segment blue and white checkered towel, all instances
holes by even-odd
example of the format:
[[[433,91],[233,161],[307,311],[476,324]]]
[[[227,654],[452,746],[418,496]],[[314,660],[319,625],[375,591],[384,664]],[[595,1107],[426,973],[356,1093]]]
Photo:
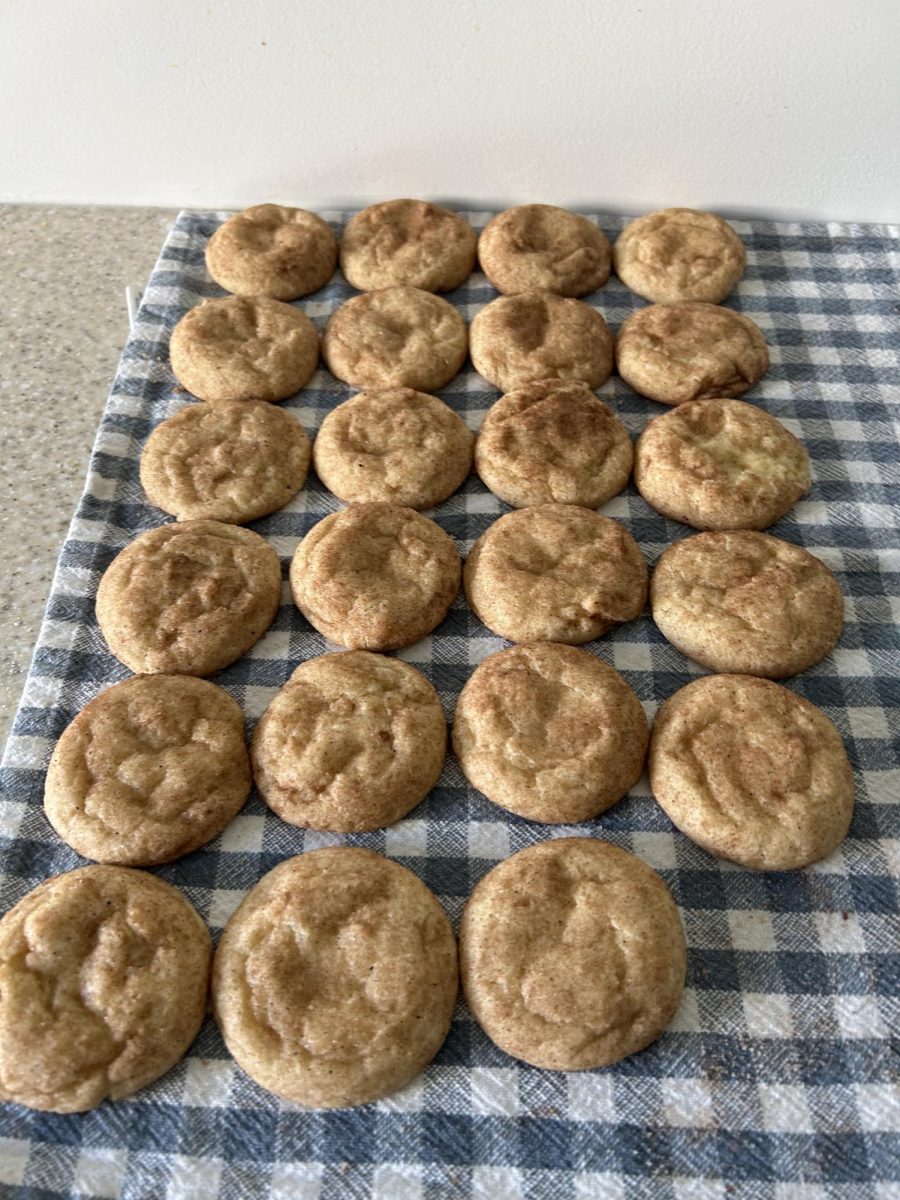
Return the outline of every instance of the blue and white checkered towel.
[[[814,489],[770,532],[811,549],[835,571],[847,598],[846,630],[832,656],[787,684],[825,710],[843,734],[856,772],[856,811],[849,839],[828,861],[801,872],[761,875],[718,862],[674,831],[642,781],[623,802],[584,827],[546,827],[509,816],[469,788],[451,756],[436,789],[406,820],[385,831],[346,837],[298,830],[274,817],[256,796],[215,843],[155,872],[183,890],[218,934],[248,888],[286,855],[341,842],[372,847],[412,869],[436,892],[455,921],[475,882],[500,859],[547,837],[591,833],[631,849],[661,873],[682,909],[689,949],[688,988],[672,1028],[645,1052],[606,1070],[568,1074],[541,1071],[512,1060],[491,1044],[460,1003],[447,1044],[422,1076],[388,1100],[350,1111],[308,1112],[276,1100],[237,1070],[210,1018],[184,1062],[138,1095],[82,1115],[56,1116],[0,1105],[0,1194],[25,1198],[122,1197],[126,1200],[356,1200],[514,1200],[604,1200],[608,1197],[886,1200],[900,1196],[900,764],[898,758],[900,567],[900,228],[755,222],[735,224],[748,249],[748,273],[727,303],[753,317],[770,343],[772,369],[744,399],[759,403],[804,440],[813,460]],[[166,241],[121,362],[98,435],[83,499],[68,533],[2,773],[0,911],[46,878],[82,862],[47,825],[41,806],[45,766],[57,737],[85,702],[128,673],[108,652],[94,620],[94,597],[102,570],[136,534],[169,518],[147,504],[138,481],[139,450],[152,427],[187,403],[168,370],[167,342],[174,323],[201,298],[219,294],[204,270],[204,242],[225,214],[183,213]],[[249,654],[215,677],[255,720],[298,662],[327,649],[292,604],[286,587],[277,622]],[[628,678],[649,713],[700,671],[666,642],[645,615],[589,647]],[[434,681],[449,715],[474,664],[501,646],[459,599],[434,635],[399,653]],[[299,538],[337,503],[314,477],[287,509],[254,523],[288,563]],[[432,514],[463,551],[505,508],[474,478]],[[652,564],[667,544],[693,531],[657,516],[630,487],[601,511],[626,523]],[[310,433],[349,390],[322,369],[290,406]],[[439,394],[474,428],[497,395],[469,368]],[[635,435],[661,408],[613,378],[601,391]],[[590,299],[614,329],[642,302],[614,279]],[[319,326],[352,291],[339,277],[299,305]],[[478,273],[449,297],[468,319],[495,294]],[[612,239],[624,222],[602,216],[598,222]],[[350,214],[326,213],[337,230]],[[468,213],[477,228],[492,214]]]

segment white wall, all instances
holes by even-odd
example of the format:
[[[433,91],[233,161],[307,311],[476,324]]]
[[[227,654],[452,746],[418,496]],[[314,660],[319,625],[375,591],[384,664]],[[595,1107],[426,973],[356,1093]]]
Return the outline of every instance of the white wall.
[[[633,212],[671,203],[705,206],[730,214],[774,214],[875,221],[900,221],[900,2],[893,0],[313,0],[1,0],[0,16],[0,197],[11,200],[234,207],[270,198],[315,206],[407,195],[454,200],[477,206],[531,199]]]

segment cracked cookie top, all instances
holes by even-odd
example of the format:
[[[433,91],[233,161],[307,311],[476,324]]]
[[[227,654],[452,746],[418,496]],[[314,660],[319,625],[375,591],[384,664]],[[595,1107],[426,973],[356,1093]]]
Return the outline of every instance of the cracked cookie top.
[[[633,619],[641,613],[647,596],[647,566],[635,541],[622,524],[576,505],[544,504],[511,512],[495,521],[475,543],[465,563],[464,584],[469,605],[482,622],[495,633],[511,641],[550,641],[577,644],[596,638],[617,623]]]
[[[255,729],[252,754],[255,782],[266,803],[283,819],[295,825],[341,832],[358,832],[388,826],[401,819],[428,794],[440,775],[446,751],[446,725],[437,691],[421,673],[401,660],[361,651],[325,655],[302,663],[269,705]]]
[[[329,369],[339,379],[362,390],[407,387],[427,392],[441,388],[455,376],[465,360],[468,342],[466,324],[459,312],[444,299],[417,288],[404,286],[379,289],[347,300],[331,317],[323,335],[322,352]]]
[[[727,398],[689,402],[649,422],[635,445],[635,484],[646,501],[664,515],[702,529],[762,529],[779,519],[810,489],[811,477],[809,456],[803,444],[775,418],[756,406]]]
[[[205,256],[208,273],[225,290],[244,296],[270,296],[286,302],[318,290],[332,277],[337,261],[337,239],[329,226],[322,218],[306,210],[271,204],[261,204],[249,208],[225,221],[213,234],[208,243]]]
[[[111,652],[135,673],[209,675],[235,661],[261,637],[276,615],[281,595],[281,568],[277,553],[258,533],[216,521],[198,520],[167,524],[141,534],[117,555],[100,580],[96,603],[97,620]]]
[[[104,691],[81,710],[62,735],[53,752],[47,772],[44,801],[46,815],[59,835],[84,857],[102,862],[141,866],[164,863],[196,849],[220,833],[243,806],[250,789],[250,765],[244,738],[244,718],[238,705],[225,691],[206,681],[186,676],[157,675],[132,677]]]
[[[589,820],[615,804],[641,776],[649,737],[646,718],[637,696],[619,674],[589,652],[565,645],[537,643],[517,646],[485,658],[466,682],[458,701],[453,724],[453,749],[468,780],[492,801],[519,815],[535,821],[571,823]]]
[[[851,767],[839,732],[822,711],[803,698],[772,682],[743,675],[720,675],[700,678],[675,693],[659,710],[653,728],[649,764],[651,787],[661,807],[684,834],[716,856],[759,870],[797,869],[828,856],[845,837],[852,817],[853,783]]]
[[[487,411],[475,445],[475,467],[481,479],[496,495],[517,508],[550,502],[573,503],[588,508],[599,507],[625,487],[631,472],[634,452],[628,431],[612,410],[583,383],[551,379],[532,382],[505,395]]]
[[[295,394],[310,380],[317,366],[319,355],[318,334],[310,319],[298,308],[264,296],[232,296],[204,301],[189,311],[176,325],[170,338],[170,356],[173,373],[180,384],[200,399],[211,402],[259,400],[269,402],[279,401]]]
[[[352,286],[363,291],[395,286],[409,286],[432,292],[449,291],[463,283],[472,271],[475,261],[476,233],[463,218],[443,207],[412,199],[398,199],[373,205],[364,209],[346,224],[340,243],[340,264],[345,277]]]
[[[408,388],[395,388],[378,391],[361,392],[328,412],[316,437],[314,449],[315,470],[324,484],[340,499],[352,502],[389,502],[418,509],[431,508],[455,492],[471,471],[474,436],[457,414],[436,397]]]
[[[565,838],[539,843],[515,854],[490,871],[475,888],[464,910],[460,936],[460,963],[465,996],[476,1020],[496,1044],[510,1055],[536,1066],[557,1071],[605,1067],[642,1049],[659,1036],[675,1014],[684,986],[686,963],[685,939],[678,911],[663,881],[654,871],[628,852],[594,838]]]
[[[352,649],[387,650],[415,643],[441,623],[459,590],[461,565],[454,541],[436,523],[409,508],[388,504],[355,504],[320,521],[299,543],[291,565],[290,578],[295,603],[314,627],[333,642]]]
[[[636,392],[662,403],[673,405],[710,398],[739,396],[754,386],[770,366],[768,348],[761,330],[750,318],[733,310],[702,302],[645,306],[629,317],[620,328],[616,341],[616,363],[619,374]]]
[[[435,1056],[449,1029],[458,988],[456,943],[450,923],[433,893],[409,870],[367,849],[340,847],[309,852],[281,863],[253,888],[228,923],[216,953],[213,974],[213,1008],[228,1048],[239,1064],[260,1085],[282,1097],[315,1108],[352,1107],[399,1090]]]
[[[177,890],[148,873],[110,866],[90,866],[50,878],[26,896],[0,920],[0,1098],[45,1111],[73,1114],[129,1095],[164,1074],[183,1056],[198,1030],[205,1013],[211,951],[210,936],[201,918]]]
[[[760,532],[739,531],[701,533],[674,543],[659,558],[651,583],[651,607],[654,621],[669,641],[689,657],[712,670],[780,678],[793,675],[820,661],[837,643],[843,624],[843,597],[835,576],[822,561],[798,546]]]
[[[470,351],[473,365],[485,379],[505,393],[534,381],[552,378],[582,381],[591,388],[598,388],[610,375],[613,362],[613,339],[602,315],[583,301],[558,296],[548,291],[533,290],[493,300],[477,313],[471,324]]]
[[[140,460],[140,480],[151,503],[180,519],[209,519],[241,525],[284,507],[303,486],[311,457],[310,441],[301,425],[289,412],[258,402],[244,401],[189,405],[156,427],[145,445]]]
[[[624,284],[640,296],[657,303],[668,304],[684,301],[701,301],[717,304],[731,292],[743,274],[746,264],[746,250],[731,226],[714,214],[685,208],[671,208],[644,215],[626,226],[615,243],[613,253],[615,271]]]
[[[611,248],[603,232],[590,219],[555,206],[540,204],[529,204],[508,209],[494,217],[485,227],[478,239],[478,258],[483,271],[493,286],[502,293],[511,294],[537,289],[571,297],[584,296],[603,286],[609,277],[611,262]]]

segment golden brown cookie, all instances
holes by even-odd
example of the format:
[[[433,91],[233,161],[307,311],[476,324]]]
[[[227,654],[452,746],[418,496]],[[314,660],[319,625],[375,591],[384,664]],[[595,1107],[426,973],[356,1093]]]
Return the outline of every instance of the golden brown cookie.
[[[555,206],[540,204],[529,204],[508,209],[494,217],[485,227],[478,240],[478,255],[481,268],[493,286],[502,293],[513,294],[534,290],[544,290],[572,298],[586,295],[603,286],[609,277],[611,265],[611,248],[605,236],[591,220]]]
[[[181,520],[210,519],[241,525],[284,507],[304,485],[312,449],[304,429],[290,413],[261,402],[237,401],[208,404],[191,404],[157,426],[146,443],[140,459],[140,479],[150,502]]]
[[[473,365],[486,380],[505,393],[536,380],[552,378],[583,381],[591,388],[599,387],[610,375],[613,362],[613,339],[601,314],[581,301],[561,297],[546,291],[531,291],[512,296],[503,296],[485,306],[471,322],[470,351]]]
[[[206,681],[187,676],[153,675],[132,677],[104,691],[81,710],[62,735],[53,752],[46,777],[44,800],[46,816],[58,834],[82,856],[100,862],[145,867],[166,862],[195,850],[219,834],[239,812],[249,794],[251,778],[241,709],[225,691]]]
[[[299,308],[262,296],[231,296],[203,302],[189,311],[176,325],[170,338],[170,355],[173,373],[180,384],[199,398],[210,402],[258,400],[273,402],[292,396],[308,382],[316,368],[319,356],[318,334],[310,319]]]
[[[647,503],[666,516],[704,530],[763,529],[782,517],[810,488],[810,459],[802,443],[772,416],[756,406],[727,398],[692,401],[648,422],[635,447],[635,483]]]
[[[281,594],[281,568],[277,552],[261,537],[252,531],[215,521],[189,521],[163,525],[140,534],[115,557],[100,580],[96,604],[97,621],[112,653],[135,673],[209,675],[235,661],[261,637],[276,616]]]
[[[646,1047],[662,1033],[674,1015],[683,992],[686,969],[686,943],[678,911],[662,879],[635,856],[606,842],[587,838],[563,838],[532,845],[496,866],[477,885],[464,910],[460,938],[460,961],[464,993],[475,1018],[490,1039],[510,1055],[538,1067],[555,1070],[579,1070],[607,1066]]]
[[[731,226],[714,214],[685,208],[671,208],[644,215],[626,226],[614,245],[613,256],[615,271],[624,284],[640,296],[657,303],[666,304],[688,301],[701,301],[717,304],[731,292],[744,273],[746,262],[744,246]]]
[[[456,944],[452,928],[437,899],[417,877],[398,864],[364,848],[337,847],[310,852],[284,861],[257,883],[229,921],[218,947],[213,968],[213,1007],[228,1048],[242,1068],[261,1086],[284,1098],[313,1108],[341,1108],[363,1104],[397,1091],[433,1059],[449,1030],[458,988]]]
[[[464,584],[468,603],[478,617],[490,630],[502,637],[516,642],[549,641],[578,644],[600,636],[615,624],[633,619],[643,610],[647,593],[647,566],[634,539],[620,523],[575,505],[547,504],[514,511],[495,521],[475,543],[465,563]]]
[[[733,310],[702,302],[686,302],[674,304],[649,305],[632,314],[620,328],[616,342],[616,363],[619,375],[637,392],[661,403],[673,405],[715,397],[732,397],[741,395],[756,384],[770,366],[768,348],[761,330],[750,318]]]
[[[711,670],[780,678],[793,675],[817,663],[831,651],[840,636],[843,623],[843,596],[832,571],[819,559],[798,546],[756,531],[704,532],[676,542],[663,553],[656,566],[651,585],[652,618],[669,641],[688,656]]]
[[[286,302],[318,290],[330,279],[336,267],[338,247],[337,239],[328,224],[315,214],[301,209],[261,203],[231,217],[213,233],[206,248],[206,265],[210,276],[227,291],[244,296],[270,296]]]
[[[654,723],[649,762],[651,787],[661,807],[686,836],[713,854],[751,868],[763,870],[792,870],[826,858],[847,835],[853,810],[853,774],[841,736],[831,721],[814,705],[780,685],[746,675],[717,675],[699,678],[674,694],[660,709]]]
[[[574,823],[592,819],[615,804],[641,776],[648,743],[648,723],[638,697],[618,673],[587,651],[550,642],[516,646],[483,659],[465,685],[458,700],[453,727],[453,748],[466,779],[493,802],[524,818],[549,823]]]
[[[444,299],[414,287],[392,287],[365,293],[346,302],[331,317],[323,335],[322,352],[329,370],[339,379],[355,387],[375,390],[388,388],[407,387],[427,392],[438,390],[455,376],[465,360],[467,349],[467,332],[465,322],[457,310]]]
[[[401,819],[425,797],[438,781],[446,753],[446,727],[438,694],[423,674],[400,660],[362,651],[328,654],[302,663],[269,705],[258,724],[253,738],[253,766],[256,785],[265,802],[283,819],[295,825],[339,832],[360,832],[388,826]]]
[[[362,291],[398,286],[410,286],[430,292],[449,291],[463,283],[475,266],[476,234],[466,220],[445,208],[414,199],[399,199],[373,205],[363,210],[350,220],[344,229],[340,246],[340,264],[345,277],[352,286]]]
[[[608,406],[591,392],[587,385],[576,381],[542,380],[528,384],[505,395],[487,411],[475,447],[475,468],[483,482],[498,497],[517,508],[550,502],[577,504],[589,508],[599,507],[624,488],[632,471],[633,449],[628,431]]]
[[[352,502],[389,502],[417,509],[430,508],[447,498],[461,485],[471,471],[474,437],[460,417],[434,396],[408,388],[395,388],[359,393],[327,414],[317,435],[314,450],[315,470],[324,484],[342,500]]]
[[[310,623],[332,642],[355,649],[389,650],[417,642],[441,623],[459,590],[461,563],[454,542],[437,524],[409,508],[388,504],[357,504],[322,519],[299,543],[291,565],[290,578],[295,603]]]
[[[211,953],[210,935],[199,915],[177,890],[148,873],[110,866],[89,866],[50,878],[28,894],[0,919],[0,1098],[43,1111],[77,1113],[129,1095],[162,1076],[181,1059],[197,1033],[205,1013]]]

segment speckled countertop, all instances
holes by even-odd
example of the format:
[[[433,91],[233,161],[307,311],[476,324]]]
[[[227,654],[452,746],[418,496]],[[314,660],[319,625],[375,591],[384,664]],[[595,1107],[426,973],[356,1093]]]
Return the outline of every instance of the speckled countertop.
[[[60,545],[81,492],[93,438],[129,327],[123,289],[129,284],[145,284],[175,212],[157,209],[24,206],[0,206],[0,415],[2,419],[2,471],[0,487],[0,747],[4,742],[17,704],[38,631]]]

